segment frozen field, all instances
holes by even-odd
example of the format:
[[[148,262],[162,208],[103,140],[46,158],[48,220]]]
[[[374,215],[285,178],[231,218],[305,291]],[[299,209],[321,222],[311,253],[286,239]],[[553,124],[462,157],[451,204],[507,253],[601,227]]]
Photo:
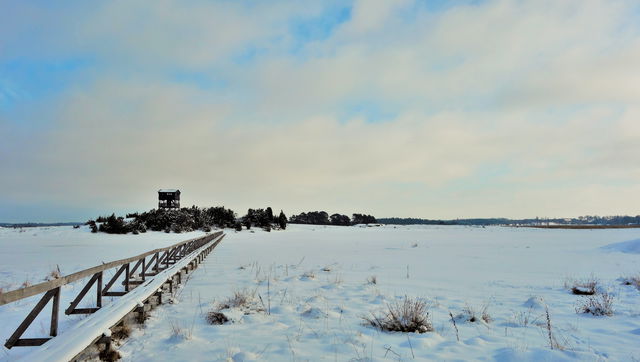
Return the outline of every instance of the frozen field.
[[[176,303],[159,310],[148,324],[120,348],[126,360],[262,360],[422,360],[629,360],[640,358],[640,291],[620,284],[619,277],[640,272],[640,254],[629,253],[640,243],[639,230],[608,230],[590,231],[454,227],[405,227],[355,228],[300,226],[293,225],[285,232],[231,233],[178,294]],[[362,317],[405,295],[429,300],[435,332],[422,334],[383,333],[362,325]],[[615,296],[615,314],[611,318],[575,314],[575,307],[581,298],[569,293],[564,286],[566,279],[597,277],[602,287]],[[258,306],[271,311],[246,315],[238,310],[223,310],[234,322],[220,326],[208,325],[202,316],[237,290],[257,291]],[[456,339],[448,311],[457,317],[467,305],[478,311],[487,304],[491,323],[458,321],[460,343]],[[544,303],[549,306],[554,335],[565,351],[550,351],[546,329],[539,327],[546,323]],[[376,276],[377,284],[366,283],[371,276]]]
[[[175,295],[175,302],[155,310],[150,320],[119,348],[125,360],[141,361],[238,360],[302,361],[307,360],[494,360],[507,361],[606,360],[619,361],[640,359],[640,291],[621,283],[620,277],[640,274],[640,229],[598,230],[558,230],[501,228],[394,226],[364,228],[290,225],[286,232],[228,232],[227,236]],[[59,231],[53,228],[14,237],[7,230],[0,230],[2,284],[16,285],[26,275],[39,276],[56,264],[81,266],[77,258],[87,253],[90,236],[136,249],[120,250],[103,246],[94,253],[123,253],[105,259],[115,259],[194,236],[157,233],[123,236],[117,241],[104,234],[92,235],[83,230]],[[421,298],[429,303],[434,332],[405,334],[381,332],[362,324],[364,317],[405,296]],[[614,295],[614,316],[598,317],[575,313],[583,297],[572,295],[565,286],[568,280],[598,278],[600,289]],[[233,308],[222,310],[233,322],[222,325],[208,325],[204,316],[238,290],[256,294],[254,309],[265,310],[248,313]],[[0,306],[0,317],[4,321],[24,318],[27,306]],[[458,316],[468,307],[480,313],[486,305],[491,322],[469,322]],[[550,350],[546,327],[545,304],[549,309],[553,336],[564,350]],[[43,234],[67,232],[65,247],[52,247],[53,241]],[[3,324],[0,328],[3,342],[15,327]],[[456,317],[459,342],[448,312]],[[76,258],[73,240],[81,245]],[[43,271],[32,268],[45,263]]]

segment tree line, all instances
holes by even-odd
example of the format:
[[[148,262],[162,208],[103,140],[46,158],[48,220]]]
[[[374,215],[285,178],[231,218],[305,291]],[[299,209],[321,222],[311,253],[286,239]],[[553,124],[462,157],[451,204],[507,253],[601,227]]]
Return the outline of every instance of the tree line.
[[[550,224],[569,225],[640,225],[640,215],[636,216],[582,216],[575,218],[540,218],[540,217],[524,219],[492,218],[451,219],[447,220],[411,218],[382,218],[377,220],[382,224],[413,225],[417,224],[430,225],[478,225],[482,226],[497,225],[546,225]]]
[[[296,224],[330,225],[347,226],[361,224],[370,224],[377,223],[376,218],[371,215],[356,213],[352,214],[352,218],[346,215],[336,213],[331,215],[324,211],[311,211],[309,212],[303,212],[298,215],[292,215],[289,219],[289,223]]]
[[[248,230],[252,227],[259,227],[266,231],[274,229],[286,229],[287,218],[283,211],[276,217],[270,206],[265,209],[249,209],[245,216],[238,218],[235,212],[222,206],[203,208],[193,206],[188,208],[172,209],[153,209],[147,212],[126,214],[126,218],[113,214],[109,216],[101,216],[85,223],[90,226],[92,232],[103,232],[113,234],[122,234],[131,233],[135,234],[144,233],[148,230],[179,233],[199,230],[210,232],[213,227],[224,228],[233,228],[240,232],[244,225]]]

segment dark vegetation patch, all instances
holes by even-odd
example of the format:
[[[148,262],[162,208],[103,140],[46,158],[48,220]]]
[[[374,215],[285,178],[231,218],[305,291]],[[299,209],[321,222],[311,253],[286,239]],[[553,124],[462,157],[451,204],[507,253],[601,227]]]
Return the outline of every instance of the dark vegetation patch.
[[[113,349],[103,349],[99,354],[99,358],[101,361],[112,362],[118,361],[121,357],[120,353],[117,351]]]
[[[594,295],[597,293],[598,285],[598,281],[595,277],[591,277],[583,280],[575,280],[571,282],[565,282],[571,284],[569,288],[572,294],[577,295]]]
[[[199,230],[210,232],[214,227],[221,228],[234,228],[240,232],[243,225],[249,230],[253,225],[268,231],[275,229],[286,229],[287,219],[282,210],[278,216],[274,216],[271,208],[261,209],[249,209],[247,215],[239,219],[233,210],[220,207],[201,208],[194,206],[189,208],[171,209],[154,209],[147,212],[127,214],[127,220],[123,217],[119,217],[114,214],[107,216],[101,216],[85,223],[90,226],[92,232],[103,232],[113,234],[122,234],[131,233],[135,234],[144,233],[148,230],[179,233]]]
[[[226,323],[230,321],[229,320],[227,316],[220,312],[214,311],[209,311],[207,314],[206,319],[209,324],[214,325],[221,325]]]
[[[128,324],[124,323],[120,323],[118,326],[114,327],[111,333],[111,335],[112,339],[119,340],[123,340],[129,337],[131,333],[131,329]]]
[[[309,212],[304,212],[298,215],[293,215],[289,218],[289,222],[293,224],[331,225],[346,226],[361,224],[373,224],[377,223],[376,218],[370,215],[362,214],[353,214],[351,219],[349,216],[340,214],[333,214],[330,216],[326,211],[313,211]]]

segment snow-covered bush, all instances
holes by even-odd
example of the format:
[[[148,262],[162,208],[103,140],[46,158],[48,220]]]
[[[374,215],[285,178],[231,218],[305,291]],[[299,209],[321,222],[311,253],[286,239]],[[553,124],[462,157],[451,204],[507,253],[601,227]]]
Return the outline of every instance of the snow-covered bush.
[[[363,317],[365,324],[384,331],[403,332],[413,332],[422,333],[434,331],[427,303],[421,299],[406,297],[402,300],[387,305],[387,309],[381,312],[377,313],[372,312],[370,316]]]
[[[105,222],[101,223],[99,227],[99,231],[104,232],[111,234],[125,234],[132,231],[128,224],[124,221],[124,218],[120,217],[116,217],[114,213],[111,216],[107,217]]]
[[[570,290],[572,294],[577,295],[592,295],[596,294],[598,285],[598,280],[593,276],[587,279],[579,280],[571,280],[565,281],[565,287]]]
[[[582,314],[589,313],[595,316],[609,316],[613,315],[613,296],[605,292],[600,294],[591,295],[583,298],[576,308],[576,313]]]

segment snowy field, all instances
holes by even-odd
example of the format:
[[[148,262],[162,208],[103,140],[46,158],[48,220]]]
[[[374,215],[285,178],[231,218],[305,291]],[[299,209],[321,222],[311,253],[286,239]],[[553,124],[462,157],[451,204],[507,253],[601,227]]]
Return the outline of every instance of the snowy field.
[[[598,360],[625,361],[640,360],[640,290],[622,284],[621,277],[640,274],[640,229],[594,230],[556,230],[490,227],[485,228],[442,226],[327,227],[290,225],[286,232],[228,232],[227,237],[175,294],[174,302],[155,310],[143,328],[136,328],[119,349],[125,361],[258,360],[281,361],[330,360],[484,360],[517,361]],[[40,277],[56,264],[82,268],[81,255],[108,253],[103,260],[119,258],[195,236],[157,233],[135,236],[92,235],[83,230],[52,229],[20,233],[0,230],[2,284],[16,286],[25,276]],[[434,331],[421,334],[382,332],[363,324],[364,318],[407,296],[427,302]],[[598,290],[614,296],[613,316],[603,317],[575,313],[584,298],[570,293],[573,280],[598,279]],[[219,308],[237,291],[256,296],[248,308],[229,308],[220,310],[232,320],[224,325],[208,325],[204,315]],[[0,306],[1,336],[5,340],[30,306]],[[469,322],[464,311],[471,309],[480,317],[485,306],[490,321]],[[545,306],[549,312],[556,349],[550,350]],[[25,348],[15,348],[0,358],[12,359],[16,350],[24,355]],[[455,316],[459,342],[449,314]],[[102,241],[93,250],[93,238]],[[66,274],[75,270],[61,270]]]
[[[121,347],[125,360],[141,361],[166,360],[297,360],[499,360],[503,361],[584,360],[640,360],[640,290],[620,284],[620,276],[640,273],[640,255],[633,253],[640,242],[640,230],[560,230],[454,227],[401,227],[357,228],[302,226],[291,225],[286,232],[231,232],[177,295],[177,303],[158,310],[149,322]],[[406,295],[428,300],[435,332],[420,334],[385,333],[363,325],[363,317]],[[569,293],[564,284],[567,280],[593,277],[599,279],[601,288],[613,294],[615,314],[611,317],[597,317],[575,313],[575,308],[582,298]],[[256,291],[256,308],[268,311],[247,314],[239,310],[221,310],[233,321],[224,325],[208,325],[203,316],[237,291]],[[487,304],[491,322],[466,322],[459,316],[467,306],[479,312]],[[545,303],[549,309],[553,335],[564,350],[550,350],[546,328]],[[458,321],[459,343],[449,316],[450,311]],[[376,285],[366,281],[374,276],[378,279]]]

